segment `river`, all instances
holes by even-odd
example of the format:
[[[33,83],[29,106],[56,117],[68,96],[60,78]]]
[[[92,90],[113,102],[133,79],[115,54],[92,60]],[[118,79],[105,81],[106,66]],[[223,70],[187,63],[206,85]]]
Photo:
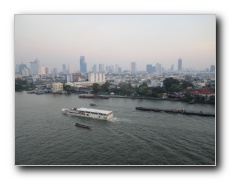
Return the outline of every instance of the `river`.
[[[138,106],[170,109],[174,108],[195,111],[201,111],[209,113],[215,113],[215,106],[206,104],[189,104],[181,102],[141,99],[116,98],[104,99],[88,99],[80,98],[75,94],[67,95],[51,94],[37,95],[24,92],[15,92],[15,164],[18,165],[216,165],[215,139],[216,125],[215,117],[205,117],[193,115],[173,114],[161,112],[153,112],[139,111],[134,108]],[[71,117],[62,114],[60,109],[64,108],[80,107],[93,108],[113,111],[114,118],[110,121],[82,118],[84,117]],[[75,126],[76,122],[90,126],[91,130],[80,128]],[[94,108],[89,105],[93,102],[97,104]]]

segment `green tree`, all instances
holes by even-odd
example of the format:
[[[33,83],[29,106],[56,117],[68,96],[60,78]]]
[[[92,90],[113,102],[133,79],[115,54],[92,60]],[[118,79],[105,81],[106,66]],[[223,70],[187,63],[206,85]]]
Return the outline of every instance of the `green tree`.
[[[68,92],[71,92],[72,91],[72,87],[69,85],[64,85],[63,89]]]
[[[94,94],[98,94],[101,88],[99,84],[95,83],[94,82],[92,86],[93,92]]]
[[[17,78],[16,80],[15,78],[15,91],[17,91],[30,90],[34,88],[34,85],[30,85],[32,84],[27,82],[29,81]]]
[[[180,85],[180,89],[183,90],[187,88],[188,87],[192,87],[193,86],[191,82],[187,81],[183,80],[185,81],[182,81]]]
[[[178,80],[171,78],[166,78],[163,82],[163,84],[166,90],[169,91],[170,88],[173,84],[173,88],[177,88],[176,87],[175,85],[179,85],[179,80]]]
[[[175,84],[172,84],[168,90],[170,92],[178,92],[180,90],[179,85]]]
[[[107,82],[101,86],[101,91],[104,93],[109,93],[109,88],[110,84],[111,83]]]

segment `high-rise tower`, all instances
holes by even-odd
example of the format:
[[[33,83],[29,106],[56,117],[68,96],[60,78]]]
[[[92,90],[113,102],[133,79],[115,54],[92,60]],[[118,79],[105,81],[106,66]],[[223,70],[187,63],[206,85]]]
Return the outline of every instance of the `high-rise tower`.
[[[213,65],[211,65],[210,70],[210,72],[215,72],[215,66]]]
[[[83,73],[87,72],[87,64],[86,64],[84,56],[80,56],[80,72]]]
[[[73,68],[72,64],[68,64],[68,73],[71,73],[69,74],[73,73]]]
[[[131,62],[131,74],[135,74],[136,72],[136,62]]]
[[[104,70],[104,65],[103,64],[99,64],[99,72],[105,71]]]
[[[178,60],[178,71],[181,72],[182,70],[182,59],[180,57]]]
[[[34,62],[30,62],[30,73],[31,75],[35,74],[39,74],[40,73],[39,70],[40,72],[39,60],[37,59],[36,58]]]
[[[64,74],[66,74],[67,71],[66,66],[67,65],[63,64],[62,69]]]

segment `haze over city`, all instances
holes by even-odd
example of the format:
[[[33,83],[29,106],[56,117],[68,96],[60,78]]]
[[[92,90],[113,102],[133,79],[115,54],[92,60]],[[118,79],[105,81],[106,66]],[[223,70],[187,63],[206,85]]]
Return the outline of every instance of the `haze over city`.
[[[93,64],[118,65],[125,69],[130,70],[131,67],[130,62],[136,62],[136,66],[137,70],[146,70],[146,65],[160,63],[165,69],[169,69],[173,64],[176,70],[179,57],[183,60],[183,67],[188,68],[193,68],[200,70],[210,67],[211,64],[216,65],[216,19],[215,15],[15,15],[15,64],[24,63],[28,65],[38,57],[40,64],[52,68],[62,69],[62,64],[72,64],[74,71],[79,71],[80,67],[80,56],[84,56],[89,70],[91,70]]]

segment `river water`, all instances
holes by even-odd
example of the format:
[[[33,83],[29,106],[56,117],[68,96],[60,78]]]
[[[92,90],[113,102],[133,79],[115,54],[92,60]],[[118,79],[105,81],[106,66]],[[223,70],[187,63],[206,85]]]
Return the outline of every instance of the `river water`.
[[[83,99],[74,94],[68,95],[60,95],[50,94],[42,95],[28,94],[25,92],[15,92],[15,164],[18,165],[215,165],[215,117],[205,117],[192,115],[172,114],[161,112],[150,112],[134,110],[138,106],[170,109],[174,108],[183,109],[190,111],[201,111],[209,113],[215,113],[215,106],[204,104],[190,104],[179,102],[156,100],[116,98],[104,99]],[[93,102],[97,104],[94,108],[104,110],[109,110],[113,111],[114,117],[111,121],[107,121],[77,117],[66,116],[61,113],[61,108],[84,107],[92,108],[89,104]],[[90,126],[91,130],[80,128],[75,126],[76,122]]]

